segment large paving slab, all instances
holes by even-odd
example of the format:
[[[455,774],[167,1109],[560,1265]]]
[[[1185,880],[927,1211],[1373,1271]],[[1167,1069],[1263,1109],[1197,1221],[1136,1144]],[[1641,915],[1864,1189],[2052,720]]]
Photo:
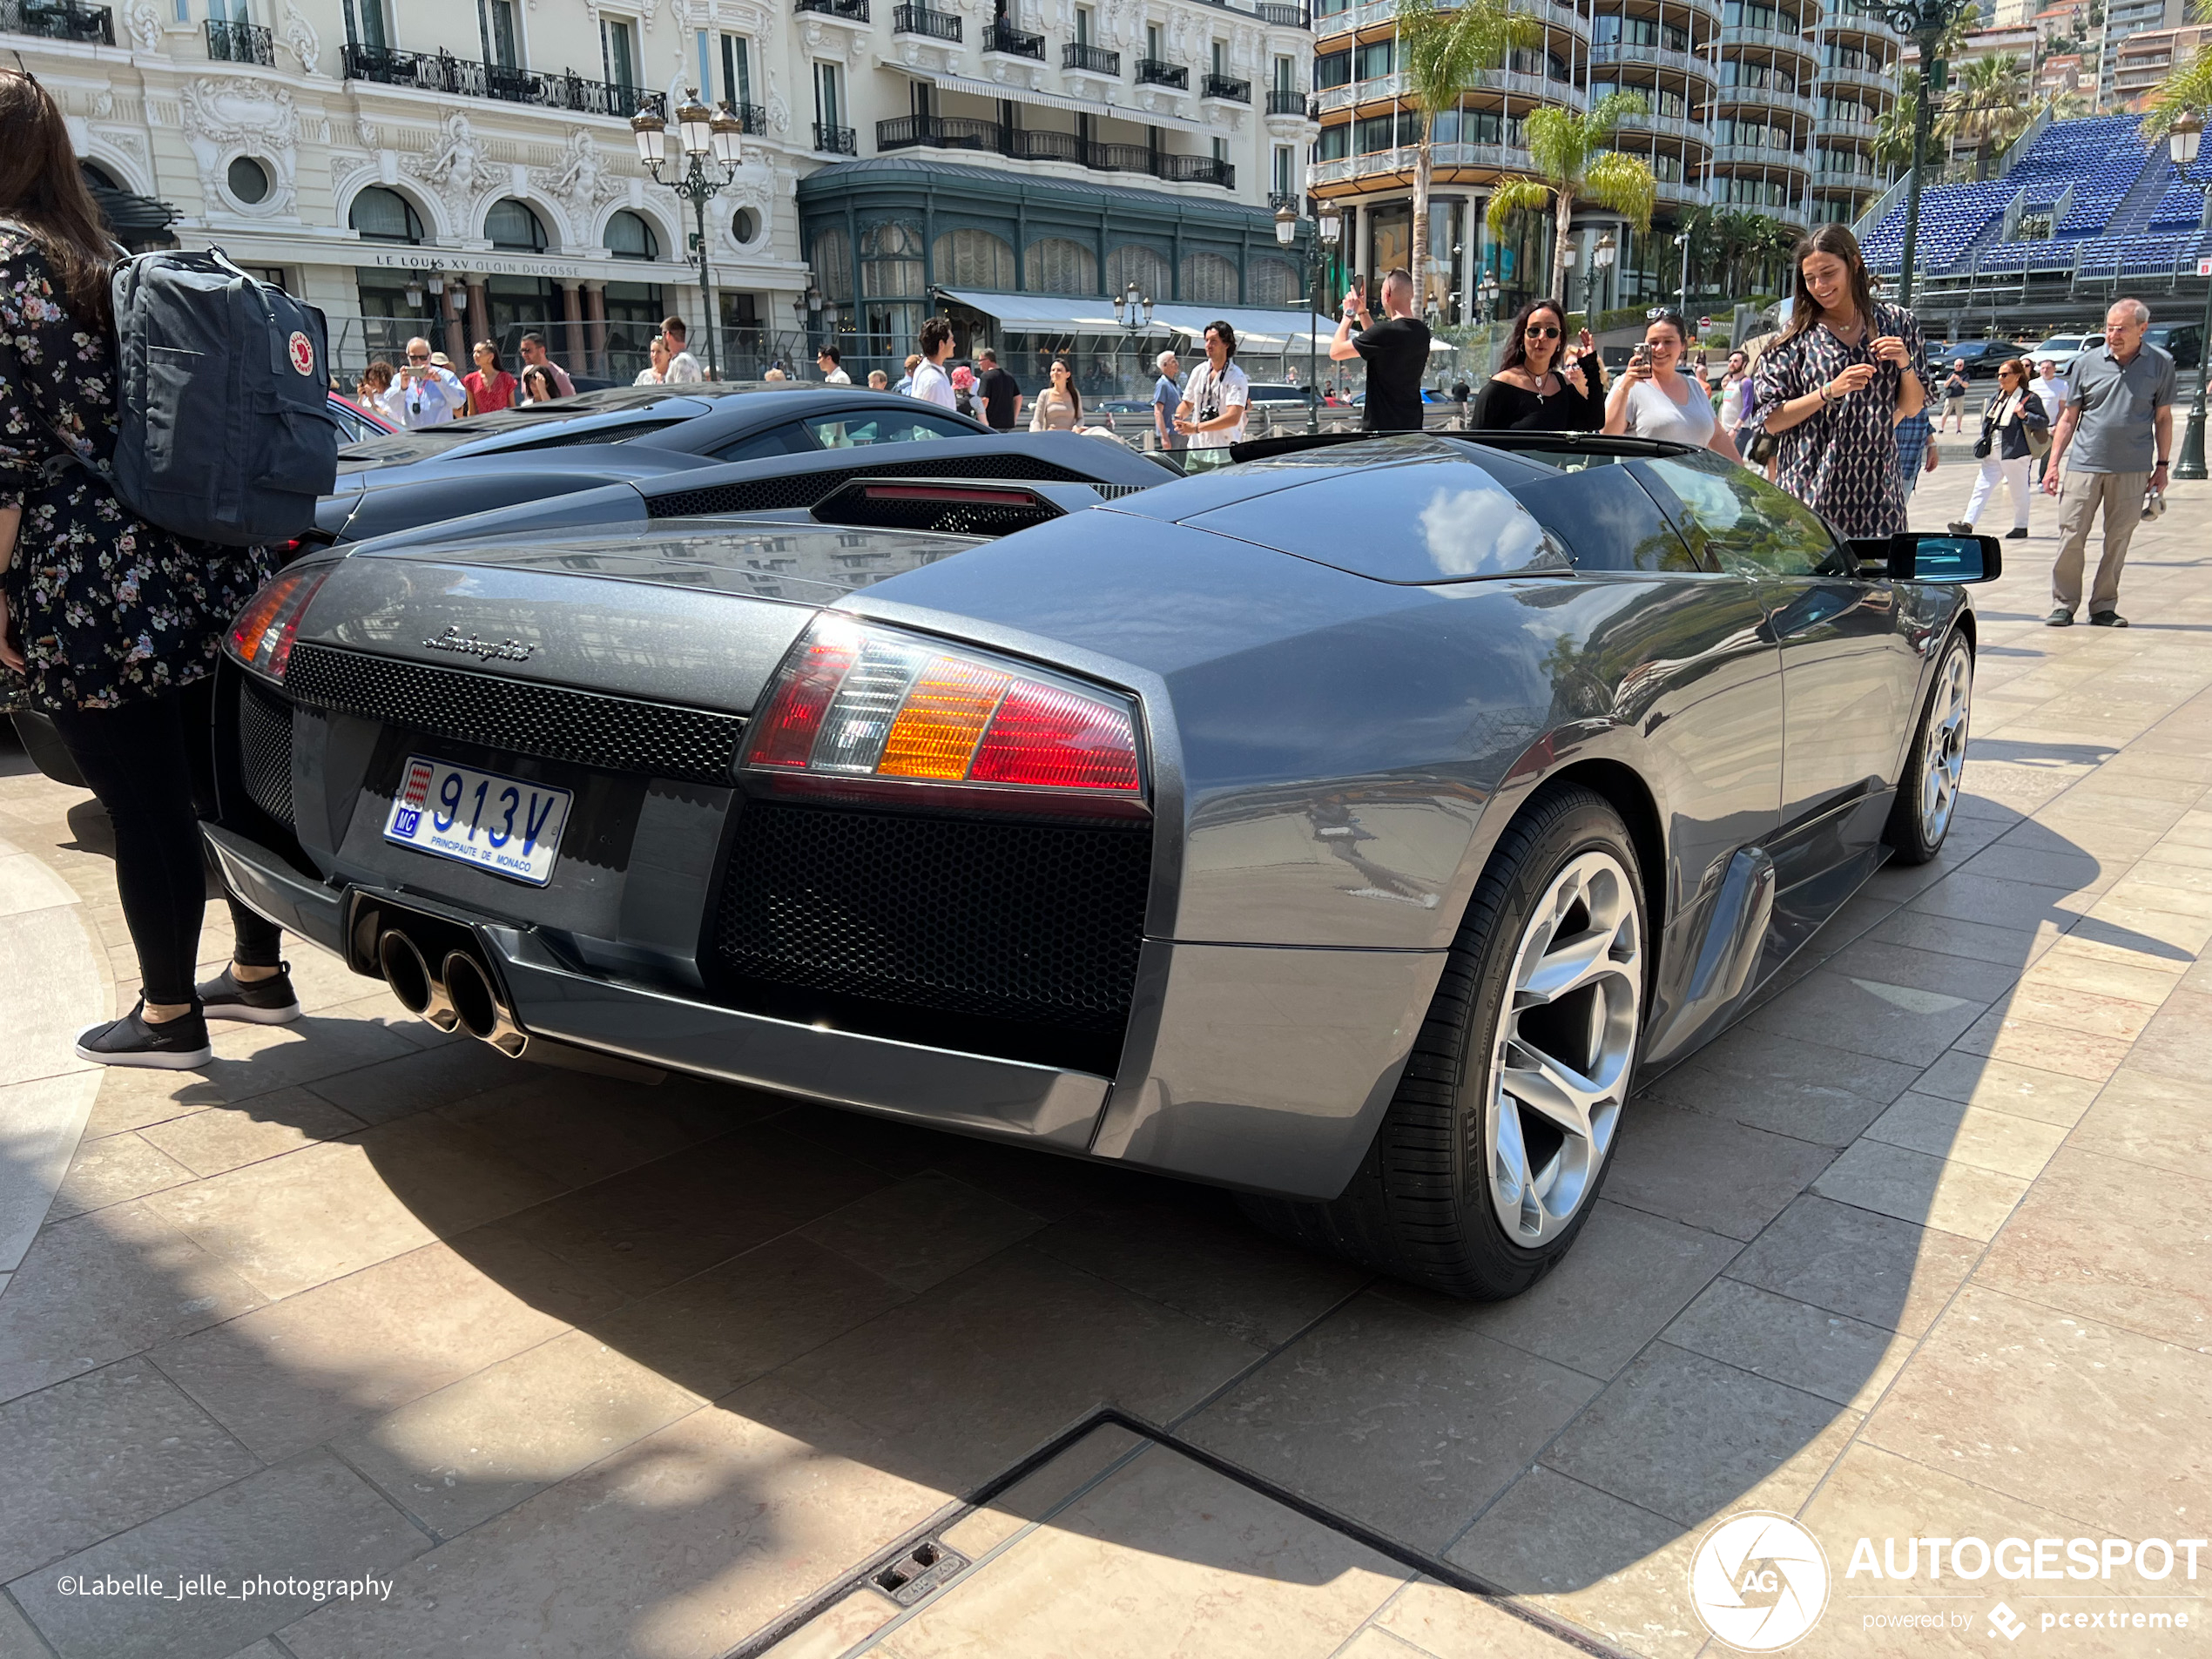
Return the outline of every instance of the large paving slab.
[[[2212,489],[2182,486],[2129,565],[2127,631],[2043,629],[2051,506],[1977,602],[1982,632],[1967,796],[1941,859],[1878,875],[1730,1031],[1634,1103],[1608,1182],[1573,1257],[1524,1298],[1480,1308],[1381,1281],[1256,1232],[1224,1195],[678,1079],[655,1089],[515,1065],[407,1020],[381,990],[306,952],[300,1026],[221,1034],[206,1074],[88,1073],[54,1044],[135,986],[98,813],[41,779],[0,776],[0,924],[43,953],[82,948],[73,1006],[0,1030],[0,1656],[724,1656],[819,1604],[776,1658],[1143,1653],[1453,1659],[1571,1652],[1554,1633],[1655,1659],[1714,1652],[1689,1596],[1687,1566],[1710,1522],[1751,1506],[1798,1516],[1830,1551],[1838,1596],[1802,1652],[1895,1654],[1898,1629],[1866,1616],[1947,1609],[1932,1584],[1840,1577],[1858,1536],[2195,1536],[2212,1482],[2212,1316],[2204,1224],[2212,1190]],[[159,1567],[373,1580],[379,1588],[212,1604],[64,1596],[60,1578]],[[2147,1579],[2132,1561],[2087,1592],[2125,1615],[2191,1609],[2190,1627],[2083,1632],[2067,1652],[2212,1654],[2202,1581]],[[900,1539],[939,1535],[974,1565],[910,1609],[851,1576]],[[1911,1650],[1990,1651],[1985,1613],[2001,1595],[2041,1639],[2067,1585],[1977,1581],[1969,1623]],[[977,1510],[966,1501],[1105,1408],[1133,1413],[1175,1443],[1099,1428]],[[1957,512],[1966,472],[1948,459],[1914,508],[1932,526]]]

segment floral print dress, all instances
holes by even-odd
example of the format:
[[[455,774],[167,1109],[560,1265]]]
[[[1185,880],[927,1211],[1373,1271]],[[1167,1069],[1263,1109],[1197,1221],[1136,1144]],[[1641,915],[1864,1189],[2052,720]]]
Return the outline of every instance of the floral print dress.
[[[1873,356],[1871,341],[1888,335],[1903,340],[1910,365],[1925,361],[1921,331],[1913,314],[1899,307],[1876,302],[1858,344],[1848,347],[1823,323],[1765,349],[1755,371],[1752,413],[1737,439],[1743,446],[1783,402],[1815,393],[1851,363],[1871,363],[1877,372],[1866,388],[1833,402],[1777,436],[1776,483],[1823,515],[1845,536],[1878,536],[1907,529],[1906,497],[1898,470],[1894,425],[1904,370]]]
[[[188,539],[150,525],[121,503],[106,481],[69,456],[105,464],[114,453],[118,427],[111,342],[106,327],[72,317],[58,276],[24,228],[0,221],[0,509],[19,505],[23,516],[3,589],[28,667],[30,700],[39,706],[107,707],[190,684],[213,671],[225,624],[271,573],[266,550],[223,547]],[[24,683],[0,668],[0,706]]]

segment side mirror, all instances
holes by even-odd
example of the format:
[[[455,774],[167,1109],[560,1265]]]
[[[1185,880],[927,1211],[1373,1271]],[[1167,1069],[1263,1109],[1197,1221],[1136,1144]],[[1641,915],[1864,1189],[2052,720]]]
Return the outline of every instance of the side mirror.
[[[1995,581],[2002,573],[2001,542],[1994,536],[1905,532],[1856,544],[1868,555],[1863,563],[1886,567],[1886,574],[1893,580],[1966,584]]]

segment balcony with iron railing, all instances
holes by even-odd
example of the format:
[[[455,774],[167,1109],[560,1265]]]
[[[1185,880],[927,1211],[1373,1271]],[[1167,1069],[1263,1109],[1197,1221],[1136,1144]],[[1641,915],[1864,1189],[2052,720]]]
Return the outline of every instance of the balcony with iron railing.
[[[909,34],[951,43],[960,43],[962,38],[962,19],[956,15],[937,10],[926,4],[900,4],[893,10],[893,28],[894,35]]]
[[[239,63],[273,67],[274,63],[273,37],[270,29],[246,23],[210,19],[204,24],[207,57],[212,61]]]
[[[1142,174],[1170,181],[1211,183],[1233,189],[1234,166],[1211,157],[1172,154],[1144,145],[1087,140],[1074,133],[1025,129],[981,118],[908,115],[877,122],[878,152],[923,147],[990,154],[1014,160],[1055,162],[1098,172]]]
[[[857,155],[857,133],[854,128],[819,122],[812,123],[813,146],[816,152],[849,156]]]
[[[820,15],[851,22],[865,24],[870,21],[869,0],[793,0],[793,11]]]
[[[1043,36],[1018,30],[1000,20],[995,20],[983,29],[981,39],[981,50],[987,53],[998,53],[1040,62],[1044,60],[1046,41]]]
[[[84,5],[73,0],[0,0],[0,33],[114,45],[111,7]]]
[[[341,59],[346,80],[405,88],[445,96],[478,98],[573,112],[625,118],[643,108],[666,116],[664,95],[646,89],[588,79],[568,71],[542,72],[457,58],[443,52],[424,54],[347,42],[341,46]],[[747,105],[738,111],[749,132],[765,132],[765,114],[759,106]]]
[[[1614,65],[1647,68],[1711,84],[1717,79],[1717,71],[1710,57],[1700,53],[1664,47],[1639,45],[1619,42],[1594,43],[1590,50],[1590,62],[1595,68]]]
[[[1064,44],[1062,51],[1062,69],[1118,78],[1120,71],[1120,53],[1085,43],[1076,42]]]
[[[1202,77],[1201,95],[1204,98],[1249,105],[1251,100],[1251,82],[1209,71]]]
[[[1274,26],[1310,29],[1312,25],[1312,17],[1306,7],[1296,4],[1271,3],[1265,0],[1253,7],[1254,15],[1264,24]]]
[[[1152,84],[1179,90],[1187,90],[1189,85],[1189,71],[1186,67],[1152,58],[1139,58],[1136,64],[1136,81],[1141,84]]]
[[[1311,118],[1308,94],[1298,89],[1277,87],[1270,89],[1266,95],[1265,113],[1270,116],[1291,116],[1305,119]]]

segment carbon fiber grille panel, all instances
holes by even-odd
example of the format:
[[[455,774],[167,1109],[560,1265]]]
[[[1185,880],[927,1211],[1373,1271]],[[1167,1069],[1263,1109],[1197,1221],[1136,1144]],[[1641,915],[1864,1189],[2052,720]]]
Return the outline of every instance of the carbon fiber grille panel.
[[[745,731],[742,717],[416,664],[323,646],[302,644],[293,649],[286,678],[287,691],[301,704],[489,747],[608,769],[696,782],[726,783]]]
[[[249,677],[241,676],[239,709],[240,779],[247,797],[266,815],[288,829],[294,826],[293,795],[293,711],[290,705]]]
[[[927,443],[930,459],[853,465],[850,468],[787,474],[645,496],[649,517],[657,519],[810,508],[854,477],[901,477],[905,476],[997,478],[1087,483],[1093,480],[1069,467],[1018,454],[959,455],[956,441]]]
[[[900,816],[752,801],[739,813],[714,940],[722,964],[742,977],[948,1013],[1035,1022],[1092,1034],[1118,1034],[1126,1022],[1141,944],[1150,865],[1150,826],[1038,825]]]
[[[847,497],[816,509],[816,516],[825,522],[853,526],[991,537],[1003,536],[1064,516],[1062,510],[1049,502],[1033,505],[918,501],[868,501]]]

